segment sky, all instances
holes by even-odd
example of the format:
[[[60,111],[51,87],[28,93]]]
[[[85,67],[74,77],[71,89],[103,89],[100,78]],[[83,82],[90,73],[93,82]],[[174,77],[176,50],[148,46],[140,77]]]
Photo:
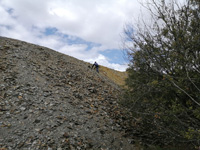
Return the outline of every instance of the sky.
[[[124,26],[129,22],[140,16],[141,6],[137,0],[0,0],[0,36],[3,36],[21,40],[47,47],[57,51],[74,57],[81,60],[92,63],[95,61],[101,65],[120,71],[125,71],[128,66],[128,61],[125,56],[122,45],[122,41]]]

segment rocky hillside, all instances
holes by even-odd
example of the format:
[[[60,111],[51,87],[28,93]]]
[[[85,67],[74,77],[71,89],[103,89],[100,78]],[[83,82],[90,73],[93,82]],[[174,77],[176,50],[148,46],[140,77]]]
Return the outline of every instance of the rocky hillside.
[[[125,136],[126,124],[126,119],[123,117],[122,112],[117,103],[118,97],[120,90],[116,84],[101,74],[96,73],[96,71],[88,68],[88,64],[84,62],[63,54],[54,51],[47,48],[8,38],[0,37],[0,150],[7,150],[64,150],[68,149],[73,150],[82,150],[86,149],[97,150],[132,150],[136,149],[132,143],[134,141]]]

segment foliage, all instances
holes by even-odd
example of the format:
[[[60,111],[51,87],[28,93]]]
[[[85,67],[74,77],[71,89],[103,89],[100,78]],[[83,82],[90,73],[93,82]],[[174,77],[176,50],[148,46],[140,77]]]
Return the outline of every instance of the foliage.
[[[200,146],[200,68],[200,2],[197,0],[187,0],[183,6],[179,4],[174,0],[170,1],[171,3],[164,2],[165,0],[160,1],[151,0],[151,2],[144,6],[149,10],[152,15],[153,24],[149,25],[143,21],[138,23],[136,27],[128,25],[124,32],[126,36],[126,40],[133,45],[125,47],[130,60],[130,65],[128,70],[128,77],[126,81],[126,84],[128,88],[125,93],[123,103],[132,113],[135,118],[137,126],[136,130],[140,133],[139,136],[145,135],[147,142],[161,144],[180,143],[182,142],[195,144],[196,146]]]

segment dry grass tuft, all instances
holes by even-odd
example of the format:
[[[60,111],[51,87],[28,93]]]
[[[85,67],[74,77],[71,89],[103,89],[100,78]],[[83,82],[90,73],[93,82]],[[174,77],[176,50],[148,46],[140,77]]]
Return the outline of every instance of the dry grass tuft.
[[[101,74],[105,75],[106,76],[117,84],[121,86],[124,86],[125,84],[125,80],[127,77],[127,72],[122,72],[111,69],[103,66],[100,66],[99,70]]]

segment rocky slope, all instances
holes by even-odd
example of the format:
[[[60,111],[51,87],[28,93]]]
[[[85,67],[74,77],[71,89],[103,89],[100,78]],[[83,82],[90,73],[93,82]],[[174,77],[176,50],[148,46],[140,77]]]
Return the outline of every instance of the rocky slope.
[[[66,55],[61,54],[47,48],[8,38],[0,37],[0,150],[12,150],[16,149],[24,150],[28,149],[33,150],[66,150],[64,149],[79,150],[85,149],[98,150],[98,149],[105,150],[134,150],[135,148],[131,140],[125,136],[125,126],[126,122],[117,103],[118,95],[121,89],[111,81],[94,70],[89,69],[87,63],[76,59]]]

